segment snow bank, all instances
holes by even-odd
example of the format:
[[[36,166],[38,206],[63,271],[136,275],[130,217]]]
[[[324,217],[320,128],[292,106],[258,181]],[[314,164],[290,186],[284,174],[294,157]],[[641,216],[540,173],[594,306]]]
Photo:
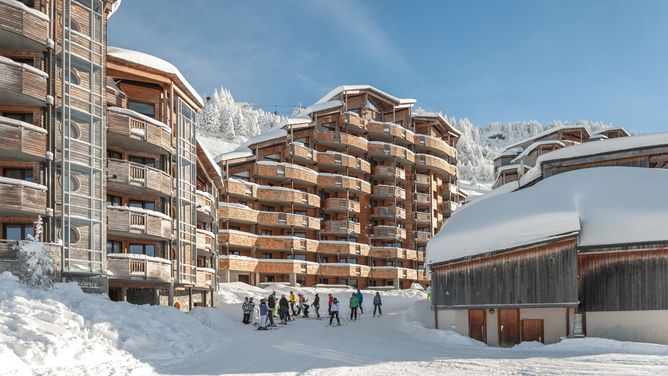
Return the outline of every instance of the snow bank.
[[[570,233],[579,233],[579,246],[586,246],[637,243],[668,240],[668,202],[665,198],[665,189],[668,185],[668,170],[622,167],[604,167],[572,171],[554,176],[528,188],[519,191],[486,196],[459,209],[455,213],[427,245],[427,259],[429,263],[443,262],[534,243]],[[630,191],[636,198],[628,199]]]

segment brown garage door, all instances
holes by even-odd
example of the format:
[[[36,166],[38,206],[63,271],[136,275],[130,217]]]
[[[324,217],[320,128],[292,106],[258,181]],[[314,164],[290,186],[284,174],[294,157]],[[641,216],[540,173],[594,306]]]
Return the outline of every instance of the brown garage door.
[[[513,346],[520,342],[519,311],[518,309],[499,309],[498,313],[499,335],[499,342],[500,346],[507,347]]]
[[[522,319],[521,322],[522,331],[521,336],[522,341],[535,341],[544,343],[544,323],[542,319]]]
[[[470,309],[469,312],[469,336],[474,339],[486,343],[486,314],[484,309]]]

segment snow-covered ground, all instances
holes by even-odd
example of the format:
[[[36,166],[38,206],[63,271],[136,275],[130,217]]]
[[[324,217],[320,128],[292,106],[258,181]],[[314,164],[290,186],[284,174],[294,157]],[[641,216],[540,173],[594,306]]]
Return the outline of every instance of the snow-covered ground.
[[[8,273],[0,274],[0,374],[13,376],[38,374],[67,375],[221,374],[225,373],[248,374],[354,375],[509,374],[588,374],[651,375],[668,374],[668,346],[622,342],[593,338],[564,340],[558,344],[545,346],[537,343],[525,343],[510,349],[492,348],[452,332],[429,329],[432,315],[423,291],[411,290],[383,292],[383,317],[372,318],[369,311],[373,292],[365,291],[365,314],[355,322],[345,321],[341,327],[329,327],[326,321],[302,318],[273,330],[259,331],[241,323],[240,301],[246,296],[263,297],[274,289],[279,296],[292,290],[304,292],[311,300],[315,290],[311,288],[292,288],[276,285],[262,289],[238,283],[224,284],[216,299],[219,308],[198,308],[185,315],[168,307],[142,306],[111,302],[104,297],[85,294],[74,284],[59,284],[47,291],[27,289]],[[352,291],[317,289],[323,302],[321,312],[326,311],[326,294],[331,291],[344,303]]]

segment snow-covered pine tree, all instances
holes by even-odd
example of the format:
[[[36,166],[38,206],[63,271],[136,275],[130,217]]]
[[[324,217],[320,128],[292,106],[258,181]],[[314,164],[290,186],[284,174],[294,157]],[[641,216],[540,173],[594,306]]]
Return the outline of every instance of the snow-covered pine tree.
[[[50,253],[48,249],[42,241],[42,231],[43,225],[41,215],[35,223],[35,236],[28,235],[28,240],[18,242],[15,249],[17,252],[17,265],[15,273],[21,282],[32,288],[48,288],[52,286],[54,275],[54,264]]]

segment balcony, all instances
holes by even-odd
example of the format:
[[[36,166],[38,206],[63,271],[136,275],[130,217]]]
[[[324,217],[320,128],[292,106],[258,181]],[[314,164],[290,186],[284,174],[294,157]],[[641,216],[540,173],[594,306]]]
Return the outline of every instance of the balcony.
[[[320,230],[320,219],[307,216],[288,213],[260,211],[258,213],[257,220],[258,224],[269,227],[286,228],[294,228],[310,230]]]
[[[318,176],[318,186],[323,189],[333,191],[340,191],[351,190],[361,194],[371,194],[371,186],[369,182],[356,178],[337,174],[321,173]]]
[[[15,62],[10,59],[0,56],[0,101],[3,105],[30,106],[44,106],[46,103],[47,83],[48,75],[44,72],[25,64]]]
[[[294,164],[269,161],[260,161],[255,163],[255,176],[263,179],[275,181],[292,181],[308,185],[316,185],[318,178],[318,173],[311,169]]]
[[[270,274],[288,274],[311,275],[318,273],[319,263],[298,260],[286,259],[259,259],[258,264],[257,271],[261,273]]]
[[[417,261],[420,262],[424,262],[425,258],[425,252],[423,251],[417,251]]]
[[[171,268],[172,262],[165,259],[143,255],[122,253],[111,253],[107,255],[107,273],[112,284],[114,280],[137,281],[143,281],[159,283],[170,283],[171,279]]]
[[[416,154],[415,162],[415,166],[416,170],[429,170],[434,172],[446,178],[449,177],[457,178],[457,169],[453,166],[443,159],[431,155],[425,154]]]
[[[417,280],[417,270],[408,268],[389,266],[373,266],[371,270],[369,278],[378,279],[389,279],[396,280],[394,279],[405,280]]]
[[[352,234],[359,235],[361,231],[360,223],[344,220],[329,220],[324,222],[324,226],[321,232],[322,234],[345,235]]]
[[[351,112],[345,112],[344,115],[344,120],[347,127],[360,132],[364,131],[366,126],[365,121],[357,113]]]
[[[444,201],[442,205],[443,205],[443,214],[448,217],[452,215],[455,210],[458,209],[459,205],[458,203],[451,201]]]
[[[46,149],[47,131],[40,127],[24,122],[5,117],[0,116],[0,143],[2,146],[0,149],[0,159],[30,161],[40,161],[46,158]]]
[[[196,198],[197,216],[199,222],[204,222],[208,223],[214,221],[216,207],[215,200],[214,196],[207,192],[198,190],[196,192]]]
[[[415,161],[415,154],[411,151],[404,147],[385,142],[375,141],[370,141],[368,144],[368,156],[377,160],[382,160],[395,159],[397,162],[407,164],[413,164]]]
[[[416,212],[414,212],[414,220],[415,220],[417,224],[431,225],[432,223],[432,219],[430,213]]]
[[[44,215],[46,210],[47,187],[42,185],[33,183],[18,179],[0,177],[0,215],[5,216],[29,216]]]
[[[258,259],[249,257],[232,255],[224,255],[218,257],[219,270],[223,271],[244,272],[256,272],[258,264]]]
[[[112,86],[106,85],[106,101],[108,107],[118,107],[123,108],[127,107],[127,96],[123,92]]]
[[[431,207],[432,203],[431,195],[426,193],[416,193],[415,195],[415,199],[416,207],[424,208],[425,207]]]
[[[376,258],[398,260],[396,259],[407,260],[417,260],[417,251],[404,248],[396,247],[372,246],[370,252],[369,257]]]
[[[353,264],[343,263],[320,263],[319,268],[319,274],[324,277],[359,278],[364,278],[368,277],[371,267],[364,265]]]
[[[157,195],[163,197],[170,197],[172,193],[172,177],[167,173],[155,168],[140,164],[122,160],[109,158],[107,162],[107,188],[117,191],[131,194],[142,195]]]
[[[426,244],[429,240],[431,237],[431,236],[430,232],[424,231],[417,231],[415,232],[416,236],[416,242],[419,244]]]
[[[373,236],[374,239],[387,240],[406,240],[406,230],[403,228],[401,228],[394,226],[379,225],[374,227]]]
[[[396,218],[397,219],[402,220],[406,219],[406,211],[404,208],[400,208],[392,206],[385,206],[381,207],[376,207],[373,209],[372,218],[392,219]]]
[[[457,158],[457,153],[456,149],[449,145],[447,142],[440,138],[428,135],[415,135],[415,150],[420,153],[429,152],[442,158],[447,160],[448,158],[455,159]]]
[[[108,126],[107,131],[108,143],[128,149],[144,151],[152,153],[169,154],[172,152],[171,138],[171,128],[165,124],[157,120],[128,109],[117,107],[109,107],[107,113]]]
[[[424,270],[417,270],[417,280],[419,281],[426,282],[430,281],[430,278],[427,278]]]
[[[170,240],[172,233],[172,221],[170,217],[162,213],[155,211],[129,207],[119,206],[108,206],[107,209],[108,234],[116,236],[133,238],[159,240]]]
[[[255,198],[257,190],[258,184],[248,182],[232,178],[229,178],[224,181],[224,194],[234,197],[249,198]]]
[[[344,149],[347,154],[362,156],[366,153],[368,149],[367,140],[363,138],[340,132],[320,131],[315,131],[314,133],[315,141],[320,144],[335,148],[339,150]]]
[[[250,233],[236,230],[220,229],[218,235],[218,242],[223,246],[227,247],[227,246],[235,248],[250,248],[256,246],[257,242],[257,235]]]
[[[446,187],[448,192],[453,195],[457,195],[459,192],[458,186],[456,184],[446,183],[447,187]]]
[[[409,145],[414,143],[414,133],[411,131],[398,124],[386,122],[371,121],[367,126],[367,130],[370,141],[371,140],[390,142],[403,145]]]
[[[218,216],[220,220],[226,222],[255,224],[258,220],[258,211],[251,208],[245,205],[232,203],[220,202],[218,210]]]
[[[258,249],[264,250],[275,251],[300,252],[316,252],[318,248],[318,241],[310,239],[306,239],[293,236],[283,236],[259,235],[257,241]]]
[[[317,251],[321,254],[343,256],[361,256],[365,257],[369,255],[370,246],[366,244],[344,241],[337,241],[321,240],[318,245]]]
[[[343,198],[328,198],[325,202],[324,211],[331,213],[340,213],[347,212],[360,213],[360,202]]]
[[[286,159],[297,163],[309,165],[318,162],[318,152],[308,147],[301,143],[293,142],[287,147],[285,154],[287,158]]]
[[[405,189],[389,185],[377,185],[373,187],[373,198],[380,199],[391,200],[395,198],[402,200],[405,200],[406,196]]]
[[[213,289],[215,282],[215,270],[211,268],[196,267],[196,273],[195,288],[202,289]]]
[[[258,185],[256,187],[256,191],[255,195],[258,201],[269,203],[288,204],[288,205],[293,204],[302,207],[320,207],[320,198],[316,195],[303,192],[299,190],[281,187]]]
[[[378,180],[395,180],[401,182],[405,181],[405,171],[404,169],[392,166],[381,166],[383,165],[375,167],[374,172],[374,177]]]
[[[198,250],[207,253],[214,253],[216,250],[216,242],[215,235],[211,232],[197,228],[196,233],[196,245]]]
[[[419,187],[429,187],[431,183],[430,177],[429,175],[421,174],[416,174],[415,177],[415,184]]]
[[[370,173],[371,169],[370,163],[360,158],[343,153],[330,151],[318,153],[318,167],[328,168],[328,170],[343,171],[348,171],[360,173]]]
[[[23,51],[40,52],[46,49],[49,32],[49,19],[47,15],[25,5],[18,1],[2,1],[0,4],[0,49],[5,50]]]

